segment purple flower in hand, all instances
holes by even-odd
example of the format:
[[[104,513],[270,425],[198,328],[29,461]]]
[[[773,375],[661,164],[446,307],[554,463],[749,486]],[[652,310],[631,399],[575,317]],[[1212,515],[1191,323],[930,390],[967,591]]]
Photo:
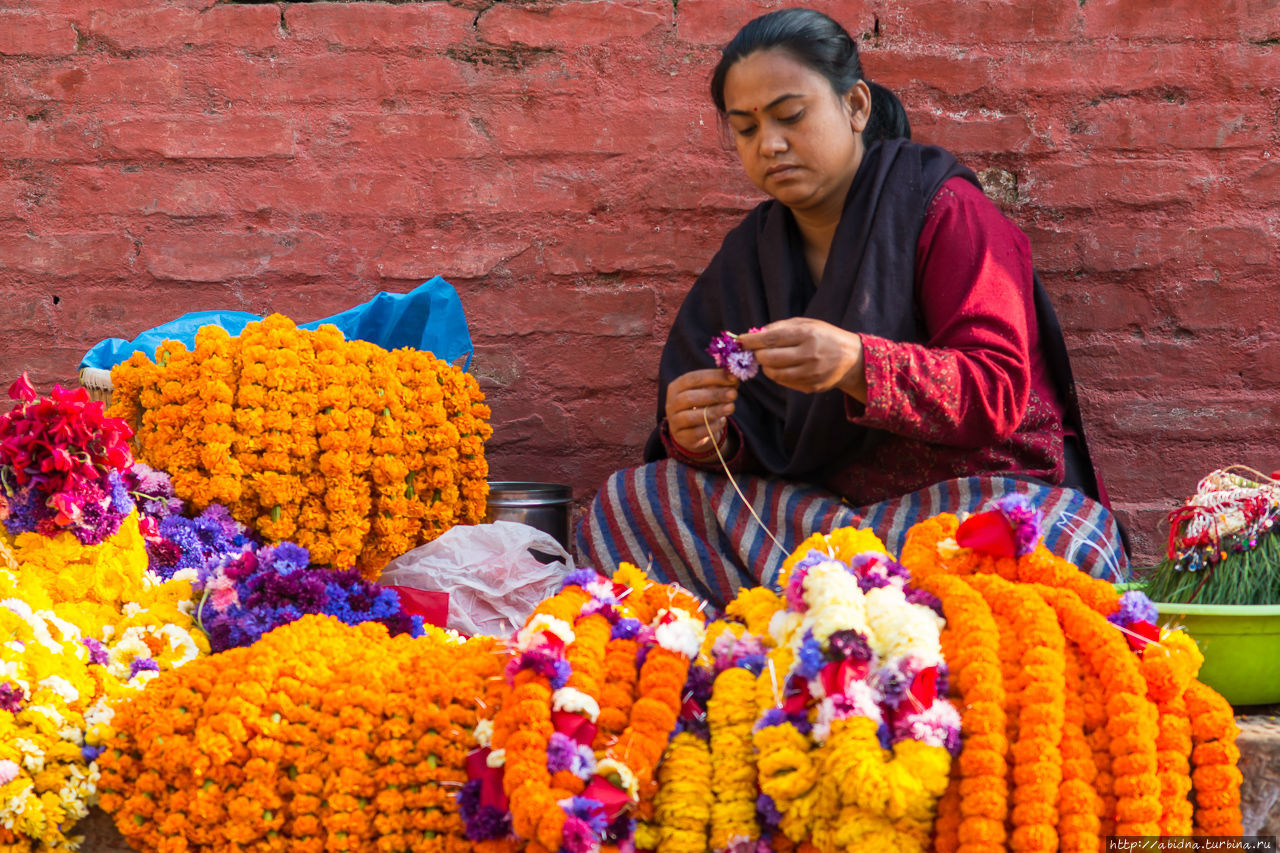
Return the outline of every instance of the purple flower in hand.
[[[753,378],[759,370],[759,366],[752,352],[742,347],[734,333],[725,331],[713,339],[707,349],[717,367],[724,369],[740,380],[744,381]],[[760,328],[751,328],[750,332],[760,331]]]

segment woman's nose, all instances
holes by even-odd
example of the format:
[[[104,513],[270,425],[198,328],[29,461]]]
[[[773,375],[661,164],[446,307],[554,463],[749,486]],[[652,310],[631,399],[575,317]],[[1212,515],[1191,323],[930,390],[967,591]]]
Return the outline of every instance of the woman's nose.
[[[780,128],[767,126],[761,129],[761,148],[763,153],[771,155],[781,153],[787,150],[788,144],[785,133]]]

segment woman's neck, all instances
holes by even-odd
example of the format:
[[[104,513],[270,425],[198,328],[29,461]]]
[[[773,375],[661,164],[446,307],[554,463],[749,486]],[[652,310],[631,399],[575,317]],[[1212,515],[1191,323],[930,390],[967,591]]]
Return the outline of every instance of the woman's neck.
[[[820,285],[836,230],[840,222],[848,192],[852,182],[851,178],[849,183],[836,192],[831,194],[827,203],[820,207],[803,209],[790,208],[801,236],[806,261],[815,287]]]

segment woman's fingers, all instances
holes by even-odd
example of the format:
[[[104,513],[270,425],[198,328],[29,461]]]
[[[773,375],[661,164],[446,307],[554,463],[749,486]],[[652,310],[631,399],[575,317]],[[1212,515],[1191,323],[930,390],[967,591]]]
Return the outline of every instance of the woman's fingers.
[[[738,380],[722,369],[692,371],[675,379],[668,387],[666,410],[668,425],[673,440],[686,450],[699,455],[711,449],[713,440],[719,442],[727,428],[727,418],[732,415],[737,394]]]
[[[791,318],[770,324],[759,332],[739,336],[739,343],[752,351],[766,376],[783,386],[810,393],[824,391],[841,384],[851,372],[861,365],[861,340],[857,335],[827,323],[809,318]]]

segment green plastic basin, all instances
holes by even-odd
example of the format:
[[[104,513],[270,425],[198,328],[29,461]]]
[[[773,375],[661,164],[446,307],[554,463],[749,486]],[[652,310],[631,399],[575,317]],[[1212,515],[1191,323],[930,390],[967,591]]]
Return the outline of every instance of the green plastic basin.
[[[1183,624],[1196,641],[1205,659],[1198,678],[1220,693],[1232,706],[1280,703],[1280,605],[1219,605],[1154,602],[1163,623]]]

